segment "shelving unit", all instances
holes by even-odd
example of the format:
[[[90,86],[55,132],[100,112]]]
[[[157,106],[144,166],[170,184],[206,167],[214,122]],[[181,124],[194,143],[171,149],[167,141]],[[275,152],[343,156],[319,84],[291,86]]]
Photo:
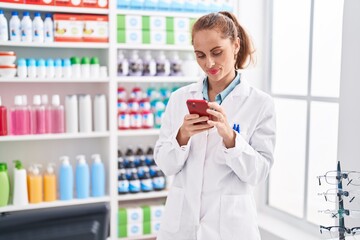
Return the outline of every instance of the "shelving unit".
[[[148,200],[155,199],[164,198],[167,196],[168,192],[169,191],[165,190],[164,191],[143,193],[139,193],[131,195],[127,194],[118,196],[118,199],[119,203],[122,202],[134,200]]]
[[[5,78],[7,79],[0,78],[0,83],[107,83],[111,80],[107,77],[105,78],[101,78],[93,79],[92,78],[84,80],[85,79],[60,79],[56,78],[50,79],[39,79],[29,78],[23,79],[16,77],[12,78]]]
[[[130,77],[118,77],[116,78],[118,83],[188,83],[195,82],[200,80],[200,77],[186,77],[182,76],[166,77],[158,77],[154,76],[146,77],[134,77],[128,76]]]
[[[43,43],[23,42],[1,42],[2,46],[11,47],[18,47],[27,48],[31,47],[44,48],[72,48],[79,49],[77,48],[88,49],[107,49],[110,47],[109,43],[103,43],[83,42],[61,42]],[[54,11],[48,10],[52,12]]]
[[[6,142],[25,141],[44,141],[48,140],[75,139],[79,139],[84,138],[88,139],[93,138],[107,138],[111,135],[110,134],[109,132],[95,132],[91,133],[71,133],[53,134],[33,135],[25,135],[13,136],[15,135],[4,136],[0,137],[0,142]]]

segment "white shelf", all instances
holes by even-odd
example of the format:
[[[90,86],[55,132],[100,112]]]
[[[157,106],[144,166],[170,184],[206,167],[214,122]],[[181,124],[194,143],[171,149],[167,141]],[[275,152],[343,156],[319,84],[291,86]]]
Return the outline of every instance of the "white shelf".
[[[31,11],[53,12],[72,13],[96,14],[107,14],[109,13],[109,9],[94,8],[71,7],[54,6],[46,5],[23,4],[19,3],[5,3],[1,2],[1,8],[4,9],[18,10]]]
[[[160,129],[139,129],[137,130],[118,130],[118,136],[121,137],[139,136],[152,136],[159,135],[160,131]]]
[[[137,15],[154,16],[162,16],[181,17],[194,18],[198,18],[204,14],[205,13],[187,12],[171,11],[151,10],[147,10],[121,9],[117,9],[116,13],[119,14],[133,14]]]
[[[50,48],[71,48],[92,49],[108,49],[109,47],[109,43],[105,43],[85,42],[55,42],[43,43],[23,42],[16,42],[6,41],[8,42],[3,42],[1,43],[1,47],[29,47]]]
[[[95,198],[81,199],[75,199],[66,201],[62,201],[58,200],[53,202],[44,202],[36,204],[30,204],[23,206],[15,206],[11,205],[3,207],[0,207],[0,213],[5,212],[9,212],[25,210],[39,209],[46,208],[60,207],[77,205],[95,203],[104,202],[108,202],[110,201],[110,197],[106,196],[104,197]]]
[[[23,79],[25,78],[13,77],[15,78],[0,78],[0,82],[15,83],[109,83],[110,79],[108,78],[87,79],[56,79],[58,78],[51,79],[47,79],[27,78]]]
[[[124,195],[119,195],[118,198],[118,202],[130,201],[135,200],[145,200],[161,198],[166,198],[168,194],[168,191],[166,190],[162,190],[164,191],[154,191],[146,193],[139,193],[133,194],[129,193]]]
[[[117,239],[120,240],[147,240],[156,239],[157,235],[155,234],[149,234],[151,235],[146,235],[133,237],[119,238]]]
[[[126,76],[124,77],[117,77],[117,82],[120,83],[133,83],[131,82],[140,83],[160,83],[164,82],[177,83],[190,83],[195,82],[201,79],[200,77],[194,77],[174,76],[144,76],[136,77],[130,76]]]
[[[181,45],[183,46],[175,45],[161,45],[143,44],[117,44],[117,48],[119,49],[123,49],[128,50],[128,49],[147,50],[162,50],[181,51],[193,51],[193,46],[191,45]]]
[[[25,141],[29,141],[46,140],[72,139],[89,138],[100,138],[109,137],[110,133],[108,132],[92,132],[90,133],[72,133],[52,134],[31,135],[18,135],[4,136],[0,136],[0,142]]]

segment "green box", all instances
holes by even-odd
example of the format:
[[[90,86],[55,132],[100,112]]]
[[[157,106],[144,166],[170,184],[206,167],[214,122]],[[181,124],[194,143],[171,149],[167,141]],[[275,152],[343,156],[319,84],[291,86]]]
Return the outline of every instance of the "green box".
[[[174,18],[172,17],[166,17],[166,31],[173,31],[174,29]]]
[[[143,207],[142,205],[143,215],[143,220],[144,224],[146,222],[150,222],[151,220],[151,211],[150,206],[144,205]]]
[[[142,16],[142,29],[145,30],[150,30],[150,16]]]
[[[127,225],[127,221],[128,215],[127,217],[127,212],[126,208],[119,208],[118,213],[118,225],[124,226],[123,225],[127,226],[125,225]]]
[[[166,39],[167,37],[166,41],[166,45],[167,44],[173,45],[175,42],[175,35],[173,31],[166,31]]]
[[[150,31],[148,30],[143,30],[142,33],[142,43],[145,44],[150,44],[150,38],[151,40]]]
[[[150,234],[152,233],[151,229],[152,225],[151,227],[151,222],[144,222],[143,225],[143,234],[146,235],[146,234]]]
[[[118,30],[117,33],[117,43],[125,43],[126,41],[126,39],[125,30]]]
[[[127,237],[127,225],[118,225],[118,237],[121,238]]]
[[[118,16],[117,14],[117,29],[125,29],[125,15],[123,15],[119,14]]]

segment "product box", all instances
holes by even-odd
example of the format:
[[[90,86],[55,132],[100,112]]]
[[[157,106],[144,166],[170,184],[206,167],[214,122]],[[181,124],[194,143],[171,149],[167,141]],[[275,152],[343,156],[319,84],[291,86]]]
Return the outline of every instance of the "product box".
[[[185,17],[174,17],[174,31],[190,31],[190,19]]]
[[[81,18],[83,18],[84,27],[83,32],[83,41],[88,42],[108,42],[109,38],[108,21],[108,16],[104,15],[85,15]]]
[[[82,0],[54,0],[55,6],[74,7],[82,7]]]
[[[155,234],[159,232],[160,228],[160,223],[162,222],[158,221],[154,221],[150,222],[144,222],[143,225],[143,233],[144,235],[149,234]]]
[[[54,25],[54,40],[57,41],[82,41],[83,31],[84,26],[83,21],[81,16],[79,16],[68,14],[55,14],[53,15]]]
[[[23,4],[25,3],[25,0],[0,0],[0,2],[14,3],[18,3]]]
[[[140,30],[118,30],[117,35],[117,42],[120,43],[126,43],[137,44],[141,44],[142,42],[142,31]]]
[[[162,16],[150,16],[149,19],[149,27],[148,29],[152,31],[154,30],[157,31],[162,31],[166,30],[166,17]],[[146,29],[144,26],[143,29]]]
[[[118,224],[119,226],[124,225],[129,225],[135,223],[143,223],[143,211],[141,207],[136,207],[134,208],[120,208],[118,212]]]
[[[131,223],[133,224],[123,225],[119,225],[118,228],[118,237],[120,238],[129,237],[133,237],[142,236],[143,234],[143,223]]]
[[[161,221],[161,219],[164,213],[164,205],[149,205],[151,206],[144,205],[146,206],[142,206],[144,219],[144,222],[148,222]]]
[[[161,31],[143,30],[143,39],[142,43],[147,44],[152,44],[165,45],[166,43],[166,31]]]
[[[179,31],[175,32],[171,31],[167,31],[166,34],[166,44],[184,45],[190,45],[191,43],[190,33],[188,32]]]
[[[28,4],[44,5],[54,5],[54,0],[25,0],[25,3]]]
[[[89,8],[108,8],[108,0],[82,0],[82,7]]]
[[[142,16],[140,15],[126,15],[125,18],[125,28],[126,30],[130,29],[135,30],[133,29],[139,30],[137,29],[141,30],[142,28]]]

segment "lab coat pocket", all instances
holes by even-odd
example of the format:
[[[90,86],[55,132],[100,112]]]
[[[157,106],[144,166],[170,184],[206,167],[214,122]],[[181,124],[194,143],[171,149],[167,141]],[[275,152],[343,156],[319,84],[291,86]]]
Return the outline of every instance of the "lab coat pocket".
[[[243,194],[245,195],[227,195],[221,196],[220,223],[220,231],[221,239],[224,240],[246,239],[249,240],[260,240],[260,235],[258,229],[256,218],[256,208],[251,195]]]
[[[183,206],[184,194],[184,190],[181,188],[177,188],[179,187],[172,186],[168,194],[165,207],[165,210],[161,224],[161,228],[165,231],[169,232],[174,233],[178,231],[180,226],[181,216]]]

